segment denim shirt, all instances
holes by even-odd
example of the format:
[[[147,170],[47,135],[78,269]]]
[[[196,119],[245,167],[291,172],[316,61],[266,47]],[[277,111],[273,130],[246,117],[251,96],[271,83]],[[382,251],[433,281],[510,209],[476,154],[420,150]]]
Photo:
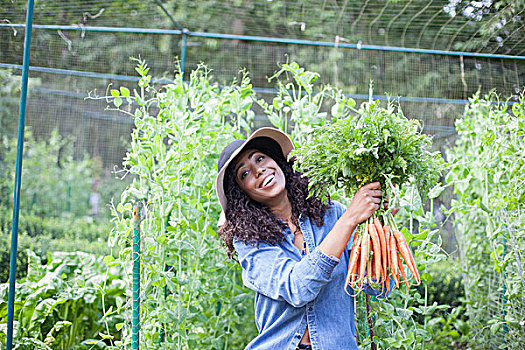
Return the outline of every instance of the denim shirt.
[[[340,258],[325,255],[317,248],[346,210],[343,205],[334,201],[324,216],[324,225],[319,227],[307,218],[299,219],[300,228],[310,253],[306,254],[294,246],[292,232],[287,228],[285,232],[285,240],[279,245],[264,244],[250,245],[234,240],[234,246],[237,252],[242,269],[243,284],[255,291],[255,317],[259,335],[248,344],[246,349],[274,350],[291,350],[296,349],[308,325],[313,350],[358,349],[355,339],[354,298],[346,293],[344,289],[352,241],[352,237]],[[367,294],[384,297],[379,291],[368,286],[364,289]],[[355,294],[350,286],[346,289],[351,295]]]

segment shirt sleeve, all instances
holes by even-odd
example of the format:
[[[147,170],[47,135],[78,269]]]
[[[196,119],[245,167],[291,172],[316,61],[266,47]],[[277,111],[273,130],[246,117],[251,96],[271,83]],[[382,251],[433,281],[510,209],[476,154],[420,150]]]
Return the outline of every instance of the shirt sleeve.
[[[336,220],[335,219],[334,223],[341,218],[347,209],[348,208],[339,202],[334,200],[333,202],[332,200],[332,207],[334,207]],[[352,248],[354,236],[357,230],[357,226],[352,233],[352,234],[345,249],[349,252],[348,253],[349,255]]]
[[[316,298],[323,286],[331,280],[332,271],[339,262],[337,258],[324,254],[317,248],[301,259],[297,261],[288,256],[281,246],[264,244],[257,246],[245,244],[237,241],[234,245],[239,257],[239,261],[243,269],[242,273],[243,283],[251,289],[275,300],[284,300],[294,307],[301,307]]]

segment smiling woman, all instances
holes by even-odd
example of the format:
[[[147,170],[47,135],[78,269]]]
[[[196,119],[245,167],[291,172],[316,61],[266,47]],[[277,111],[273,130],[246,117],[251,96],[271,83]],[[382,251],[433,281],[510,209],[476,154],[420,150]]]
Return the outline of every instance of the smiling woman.
[[[322,225],[323,216],[326,206],[314,198],[306,199],[308,195],[308,181],[292,170],[292,162],[287,161],[285,155],[289,154],[293,148],[291,141],[286,135],[273,128],[262,128],[253,133],[248,140],[236,140],[226,147],[222,153],[218,165],[220,170],[217,179],[217,189],[219,200],[228,219],[224,227],[220,221],[221,228],[219,233],[226,244],[230,255],[235,251],[233,244],[234,238],[240,239],[245,242],[278,244],[283,241],[284,237],[281,231],[286,228],[288,220],[293,224],[300,215],[316,218],[317,225]],[[261,186],[266,180],[268,187]],[[293,211],[296,215],[291,215]]]
[[[308,179],[292,169],[294,161],[287,159],[294,146],[287,135],[274,128],[262,128],[254,132],[248,139],[232,141],[221,153],[218,164],[219,171],[216,183],[217,192],[224,214],[218,233],[228,249],[228,256],[236,254],[243,269],[243,283],[256,292],[255,305],[255,316],[259,334],[245,349],[358,349],[355,339],[354,308],[354,298],[344,292],[344,285],[352,242],[351,238],[356,226],[370,217],[379,207],[382,200],[380,184],[376,182],[365,185],[357,192],[348,209],[339,203],[330,201],[324,203],[314,196],[309,196]],[[367,286],[365,292],[383,297],[390,292],[384,287],[382,293]]]

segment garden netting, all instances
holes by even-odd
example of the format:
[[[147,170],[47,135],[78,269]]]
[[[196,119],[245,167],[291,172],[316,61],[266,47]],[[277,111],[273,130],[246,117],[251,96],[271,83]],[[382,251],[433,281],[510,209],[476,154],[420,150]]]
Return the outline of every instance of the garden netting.
[[[136,89],[140,77],[136,70],[138,59],[146,61],[157,86],[172,82],[182,63],[188,81],[189,74],[203,64],[209,69],[215,83],[226,87],[235,79],[242,80],[242,70],[248,71],[256,96],[271,103],[277,92],[276,81],[270,79],[283,63],[296,62],[306,69],[319,73],[318,85],[329,84],[339,88],[359,104],[367,100],[372,90],[374,99],[396,100],[407,117],[420,119],[424,132],[434,136],[434,148],[444,154],[457,141],[456,120],[462,118],[469,99],[478,92],[481,97],[494,89],[509,108],[517,101],[525,83],[525,49],[522,2],[502,1],[497,10],[491,1],[301,1],[293,2],[267,1],[94,1],[36,2],[32,40],[22,185],[18,275],[23,279],[35,258],[45,262],[54,259],[48,253],[80,250],[102,256],[113,254],[106,242],[115,225],[111,222],[122,192],[136,177],[129,175],[122,179],[122,162],[130,148],[135,122],[131,116],[106,108],[112,105],[111,89]],[[19,93],[24,38],[25,2],[20,0],[0,1],[0,167],[2,171],[1,190],[1,283],[7,280]],[[505,343],[505,334],[523,334],[523,324],[508,326],[494,321],[487,327],[488,319],[505,319],[508,308],[516,307],[510,314],[523,320],[523,304],[508,305],[504,275],[491,269],[477,285],[467,283],[464,297],[480,301],[485,294],[488,312],[472,320],[476,328],[498,335],[479,347],[494,348]],[[450,188],[433,201],[435,222],[444,224],[440,229],[443,249],[454,256],[469,254],[458,242],[457,225],[446,211],[458,197]],[[517,263],[505,264],[503,274],[518,276],[523,247],[512,242],[510,236],[499,242],[508,256],[517,256]],[[254,128],[272,125],[261,108],[253,104]],[[473,277],[464,265],[463,278],[467,281]],[[500,215],[508,218],[516,213],[510,209]],[[482,253],[486,255],[500,248],[496,245]],[[510,227],[518,238],[523,231]]]

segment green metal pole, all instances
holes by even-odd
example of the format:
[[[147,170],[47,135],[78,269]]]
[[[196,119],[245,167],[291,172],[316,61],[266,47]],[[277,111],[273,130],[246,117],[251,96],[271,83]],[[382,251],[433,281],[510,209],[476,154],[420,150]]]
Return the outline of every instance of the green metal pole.
[[[27,6],[26,25],[24,45],[22,81],[19,114],[18,136],[15,175],[13,212],[10,263],[9,284],[7,329],[6,350],[11,350],[13,342],[14,301],[15,297],[16,264],[17,256],[18,233],[20,198],[22,164],[25,124],[25,119],[27,95],[28,75],[29,69],[30,47],[32,27],[34,2],[33,0],[28,0]]]
[[[183,31],[182,40],[181,59],[181,69],[182,77],[184,78],[185,69],[186,53],[187,40],[187,36],[189,32],[187,29],[184,29]]]
[[[133,270],[132,274],[133,278],[132,285],[133,289],[132,316],[132,350],[139,350],[140,315],[140,237],[141,209],[139,205],[135,206],[133,211],[134,219],[133,246],[132,261],[133,259]]]
[[[215,33],[197,32],[192,32],[188,31],[188,35],[196,37],[213,38],[218,39],[237,40],[263,42],[328,47],[333,47],[363,50],[426,54],[433,55],[457,56],[498,59],[525,60],[525,55],[520,55],[515,56],[511,55],[481,53],[477,52],[454,51],[426,49],[371,45],[366,45],[307,40],[257,36]],[[79,25],[33,25],[34,28],[49,30],[69,30],[71,31],[125,33],[181,35],[182,29],[133,28],[117,27],[77,26]],[[15,28],[24,28],[23,24],[0,23],[0,28],[4,27]],[[182,27],[177,23],[178,28]]]

